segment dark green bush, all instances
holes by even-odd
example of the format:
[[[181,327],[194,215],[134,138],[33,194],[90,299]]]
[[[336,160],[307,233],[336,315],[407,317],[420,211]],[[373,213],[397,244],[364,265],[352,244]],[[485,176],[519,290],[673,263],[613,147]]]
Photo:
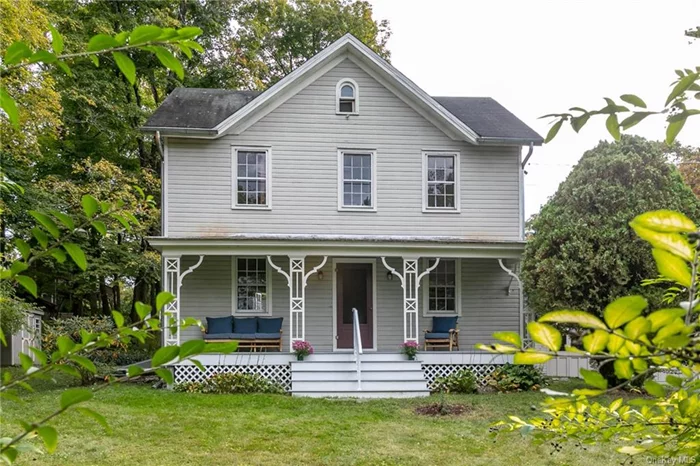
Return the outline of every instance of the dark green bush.
[[[256,374],[236,373],[222,373],[213,376],[202,382],[189,382],[175,385],[174,390],[178,392],[197,393],[227,394],[238,393],[242,394],[255,393],[262,393],[285,394],[284,388],[278,384]]]
[[[472,372],[468,369],[463,369],[446,376],[436,378],[431,387],[431,392],[460,393],[477,393],[477,383],[476,378]]]
[[[505,364],[494,371],[487,379],[487,384],[492,387],[501,392],[512,392],[536,390],[547,383],[544,374],[541,369],[531,365],[523,365]]]

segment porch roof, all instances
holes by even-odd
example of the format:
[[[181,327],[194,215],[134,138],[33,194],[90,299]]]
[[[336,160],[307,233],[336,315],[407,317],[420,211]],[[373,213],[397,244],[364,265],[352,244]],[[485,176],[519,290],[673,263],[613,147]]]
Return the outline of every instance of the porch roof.
[[[527,242],[520,240],[499,240],[450,236],[357,235],[311,234],[251,234],[241,233],[222,236],[192,237],[149,237],[148,241],[153,247],[162,252],[174,255],[313,255],[345,256],[432,257],[490,258],[519,259]]]

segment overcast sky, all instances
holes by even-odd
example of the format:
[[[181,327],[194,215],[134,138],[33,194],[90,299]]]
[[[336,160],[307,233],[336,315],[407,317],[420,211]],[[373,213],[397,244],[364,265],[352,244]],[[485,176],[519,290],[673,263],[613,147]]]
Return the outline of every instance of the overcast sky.
[[[475,1],[469,0],[370,0],[374,7],[374,18],[390,20],[392,36],[388,43],[392,64],[432,96],[490,96],[497,100],[543,136],[548,132],[548,121],[537,119],[541,115],[565,111],[573,105],[591,109],[604,106],[603,96],[618,99],[620,94],[631,93],[641,96],[650,107],[660,107],[675,76],[673,69],[699,66],[700,44],[690,45],[682,31],[700,24],[700,0],[657,0],[635,1],[613,0],[562,1],[530,0]],[[553,194],[583,153],[602,139],[610,139],[602,120],[593,120],[577,135],[569,128],[563,128],[558,137],[548,145],[535,148],[526,176],[526,217],[532,215]],[[653,139],[664,139],[665,123],[659,118],[639,125],[631,132]],[[679,138],[682,143],[700,146],[700,118],[690,118]]]

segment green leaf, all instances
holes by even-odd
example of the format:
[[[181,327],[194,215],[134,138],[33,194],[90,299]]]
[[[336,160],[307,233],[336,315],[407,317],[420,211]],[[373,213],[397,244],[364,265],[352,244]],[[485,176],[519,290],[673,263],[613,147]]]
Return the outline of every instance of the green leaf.
[[[69,359],[83,367],[85,369],[93,374],[97,374],[97,369],[95,365],[92,361],[87,358],[83,356],[73,354],[69,356]]]
[[[20,127],[19,122],[19,115],[15,100],[9,94],[4,87],[0,86],[0,107],[5,113],[11,124],[17,129]]]
[[[644,213],[634,218],[630,223],[630,225],[634,224],[653,231],[668,233],[690,233],[696,231],[697,228],[694,222],[684,214],[676,211],[666,210],[657,210]]]
[[[121,52],[113,52],[112,55],[118,67],[122,73],[127,79],[129,83],[133,86],[136,81],[136,69],[135,65],[131,59],[125,54]]]
[[[559,331],[552,326],[547,324],[533,321],[528,323],[527,329],[534,341],[543,345],[552,351],[557,352],[561,347],[562,341],[562,337]]]
[[[56,63],[57,59],[56,55],[46,50],[38,50],[29,57],[28,63],[39,63],[39,62],[47,64]]]
[[[58,437],[56,429],[50,426],[44,426],[37,427],[36,431],[37,435],[41,438],[48,452],[48,453],[52,453],[56,450],[58,439]]]
[[[684,380],[680,377],[672,375],[667,375],[665,381],[665,382],[674,387],[680,388],[682,385]]]
[[[65,61],[60,61],[60,60],[56,62],[56,66],[68,76],[72,78],[73,74],[70,68]]]
[[[200,53],[204,53],[204,48],[198,43],[194,41],[188,40],[183,42],[182,43],[191,49],[195,50]]]
[[[75,229],[75,225],[73,219],[68,215],[59,211],[55,210],[50,210],[49,212],[63,224],[67,229],[71,230]]]
[[[10,269],[11,275],[17,275],[24,271],[28,269],[29,267],[26,263],[20,260],[16,260],[11,263]]]
[[[49,238],[47,234],[37,226],[36,226],[31,229],[32,234],[35,238],[41,247],[45,249],[48,248]]]
[[[55,249],[51,251],[51,255],[60,263],[66,262],[65,261],[67,257],[63,250],[57,249]]]
[[[100,235],[105,236],[107,235],[107,228],[104,222],[95,220],[97,221],[95,221],[91,222],[91,225],[97,230]]]
[[[680,317],[678,317],[668,324],[660,328],[656,335],[652,341],[654,344],[658,344],[663,341],[670,337],[679,333],[685,330],[686,326],[684,320]]]
[[[234,342],[218,343],[206,343],[205,347],[202,353],[217,353],[226,354],[230,353],[235,352],[238,347],[238,342]]]
[[[679,349],[687,347],[690,342],[690,337],[686,335],[675,335],[664,339],[658,342],[658,346],[664,348],[675,349]]]
[[[85,407],[77,407],[76,410],[84,415],[92,418],[98,422],[103,428],[107,433],[111,433],[111,429],[108,424],[105,417],[99,413],[89,408]]]
[[[643,448],[634,446],[624,446],[617,449],[618,452],[632,456],[647,451]]]
[[[31,254],[31,249],[28,243],[20,238],[16,238],[14,241],[15,245],[19,251],[21,255],[24,260],[27,260]]]
[[[655,332],[661,328],[667,325],[676,319],[685,316],[687,311],[681,308],[670,308],[666,309],[662,309],[654,312],[650,314],[646,317],[651,324],[650,331]]]
[[[36,298],[38,297],[37,290],[37,284],[32,278],[25,275],[18,275],[13,278],[33,296]]]
[[[73,349],[75,345],[74,341],[70,337],[66,335],[60,335],[56,341],[61,356],[65,355]]]
[[[614,361],[614,367],[615,375],[619,378],[628,380],[634,376],[634,370],[633,372],[631,361],[627,359],[618,359]]]
[[[633,127],[642,121],[647,117],[652,114],[656,114],[656,112],[634,112],[620,123],[620,125],[625,131]]]
[[[53,25],[49,24],[48,26],[51,33],[52,43],[51,41],[52,48],[55,54],[60,55],[63,51],[64,47],[64,43],[61,34],[57,31]]]
[[[640,225],[631,224],[635,232],[640,238],[649,243],[654,247],[665,250],[688,261],[693,261],[693,251],[686,238],[677,233],[664,233],[650,230],[639,226]]]
[[[673,121],[669,122],[666,132],[666,139],[665,141],[667,145],[672,145],[676,139],[678,135],[686,123],[687,117],[683,118]]]
[[[584,349],[592,354],[597,354],[604,350],[609,338],[609,334],[603,330],[597,329],[592,333],[587,335],[582,338]]]
[[[38,361],[39,365],[43,365],[47,364],[48,360],[46,353],[39,348],[34,347],[30,345],[29,350],[35,355],[35,359],[39,360]]]
[[[64,243],[63,247],[70,256],[74,262],[81,270],[85,271],[87,268],[87,260],[85,255],[81,248],[77,244],[71,243]]]
[[[181,81],[184,77],[184,70],[179,60],[167,49],[163,47],[157,46],[154,47],[156,56],[163,65],[164,66],[175,73]]]
[[[60,231],[58,227],[54,221],[48,216],[40,212],[31,210],[32,211],[27,212],[38,221],[54,238],[58,239],[60,236]]]
[[[178,346],[165,346],[157,350],[153,357],[151,361],[151,367],[156,367],[161,366],[167,363],[172,361],[177,358],[180,350]]]
[[[117,328],[120,328],[124,326],[124,322],[125,320],[123,314],[118,311],[114,310],[111,312]]]
[[[621,100],[625,101],[626,102],[637,107],[643,108],[647,108],[647,106],[643,100],[639,97],[633,94],[625,94],[620,96]]]
[[[91,390],[83,388],[73,388],[65,390],[61,395],[60,400],[60,407],[63,409],[74,405],[80,403],[90,400],[93,396],[93,392]]]
[[[132,365],[128,367],[127,372],[127,376],[130,378],[138,376],[144,373],[144,369],[140,366],[136,365]]]
[[[134,304],[135,310],[139,316],[140,320],[142,320],[146,318],[151,312],[151,306],[145,304],[140,302],[137,302]]]
[[[547,354],[532,352],[519,352],[514,354],[513,363],[518,364],[526,365],[541,364],[546,362],[553,358],[553,356]]]
[[[610,334],[608,340],[607,347],[609,352],[613,354],[617,354],[625,344],[626,340],[622,337],[618,335],[614,334]]]
[[[555,123],[552,126],[549,130],[544,142],[547,143],[554,139],[559,131],[562,125],[564,120],[560,119]]]
[[[577,134],[588,121],[590,117],[590,114],[586,113],[583,114],[577,117],[575,117],[571,119],[571,123],[572,127]]]
[[[587,312],[574,310],[560,310],[547,313],[538,319],[539,322],[562,323],[576,324],[584,328],[603,329],[603,330],[607,329],[606,325],[597,317]]]
[[[182,360],[190,356],[201,353],[205,347],[205,342],[202,340],[196,339],[198,340],[190,340],[182,344],[180,348],[179,354],[179,358]]]
[[[698,78],[698,74],[692,73],[694,74],[689,74],[680,79],[674,87],[668,96],[664,106],[668,106],[671,102],[685,92]]]
[[[190,27],[184,27],[177,30],[178,37],[183,40],[192,39],[202,34],[202,28],[196,27],[188,26]]]
[[[32,54],[31,50],[25,42],[18,41],[11,44],[7,49],[4,56],[4,64],[8,66],[16,64],[27,58]]]
[[[590,386],[600,389],[605,390],[608,388],[608,382],[599,372],[581,368],[580,373],[585,382]]]
[[[606,127],[608,131],[615,141],[619,141],[621,137],[619,124],[618,121],[617,114],[613,113],[606,119]]]
[[[640,315],[648,305],[647,301],[643,296],[636,295],[619,298],[606,306],[603,315],[605,321],[610,329],[616,329]]]
[[[107,49],[117,47],[120,45],[112,36],[105,34],[97,34],[91,38],[88,44],[87,50],[91,52],[104,50]]]
[[[158,38],[162,34],[162,30],[160,27],[152,25],[143,25],[137,27],[133,30],[129,36],[129,41],[130,45],[135,45],[144,43],[152,41]]]
[[[169,369],[162,367],[154,371],[165,383],[169,385],[173,385],[174,384],[174,380],[172,372]]]
[[[510,343],[518,347],[522,347],[522,341],[520,336],[517,332],[507,331],[502,332],[497,332],[492,335],[495,339]]]
[[[34,365],[33,361],[27,354],[23,353],[19,353],[19,357],[22,369],[26,372]]]
[[[654,248],[652,251],[652,255],[656,263],[659,274],[674,281],[679,284],[689,288],[691,285],[691,273],[689,268],[684,260],[662,249]]]
[[[651,324],[649,320],[641,316],[634,319],[628,323],[625,327],[625,333],[628,338],[632,340],[636,340],[642,336],[645,335],[651,331]]]
[[[126,220],[124,216],[121,215],[116,213],[112,213],[111,216],[120,222],[120,223],[124,228],[126,231],[130,231],[131,227],[127,220]]]
[[[82,197],[81,202],[85,213],[87,217],[91,218],[99,209],[99,203],[95,198],[87,194]]]
[[[80,379],[82,378],[81,374],[75,366],[67,364],[59,364],[52,367],[55,367],[53,368],[60,371],[77,378]]]
[[[663,398],[666,394],[665,390],[662,385],[650,379],[649,379],[644,382],[644,387],[648,394],[655,397],[659,398]]]
[[[90,58],[90,59],[96,67],[99,67],[99,60],[98,56],[92,55],[88,57]]]
[[[170,303],[176,298],[172,293],[165,291],[158,293],[156,300],[156,310],[161,311],[165,305]]]

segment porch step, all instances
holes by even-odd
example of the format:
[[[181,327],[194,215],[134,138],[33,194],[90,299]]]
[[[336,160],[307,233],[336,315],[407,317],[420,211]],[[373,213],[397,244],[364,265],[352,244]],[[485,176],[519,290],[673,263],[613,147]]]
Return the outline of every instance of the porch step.
[[[314,354],[306,357],[304,362],[327,362],[354,361],[354,354],[351,352],[340,353],[337,352],[333,353],[326,353]],[[394,352],[366,352],[360,355],[361,361],[379,361],[383,362],[404,361],[408,361],[406,356],[400,353]]]
[[[335,380],[318,380],[314,381],[292,381],[292,392],[298,391],[301,392],[345,392],[358,391],[358,384],[356,380],[341,381]],[[361,385],[362,391],[375,391],[379,392],[402,391],[420,391],[426,389],[426,384],[425,380],[382,380],[368,381],[363,379]]]
[[[321,372],[339,370],[356,370],[356,363],[353,361],[345,361],[341,360],[336,362],[328,361],[294,361],[291,363],[292,371],[301,369],[309,371],[317,371]],[[421,363],[417,361],[367,361],[361,360],[361,370],[368,370],[395,371],[417,370],[421,370]]]
[[[426,397],[430,395],[430,392],[426,390],[414,391],[364,391],[352,390],[354,391],[312,392],[292,392],[292,396],[319,398],[409,398]]]
[[[320,371],[309,371],[300,369],[292,372],[292,382],[323,381],[357,381],[357,375],[356,369],[350,370],[339,370],[319,372]],[[425,381],[423,370],[410,370],[398,372],[396,371],[361,370],[361,377],[363,381],[395,381],[399,380],[414,381]]]

